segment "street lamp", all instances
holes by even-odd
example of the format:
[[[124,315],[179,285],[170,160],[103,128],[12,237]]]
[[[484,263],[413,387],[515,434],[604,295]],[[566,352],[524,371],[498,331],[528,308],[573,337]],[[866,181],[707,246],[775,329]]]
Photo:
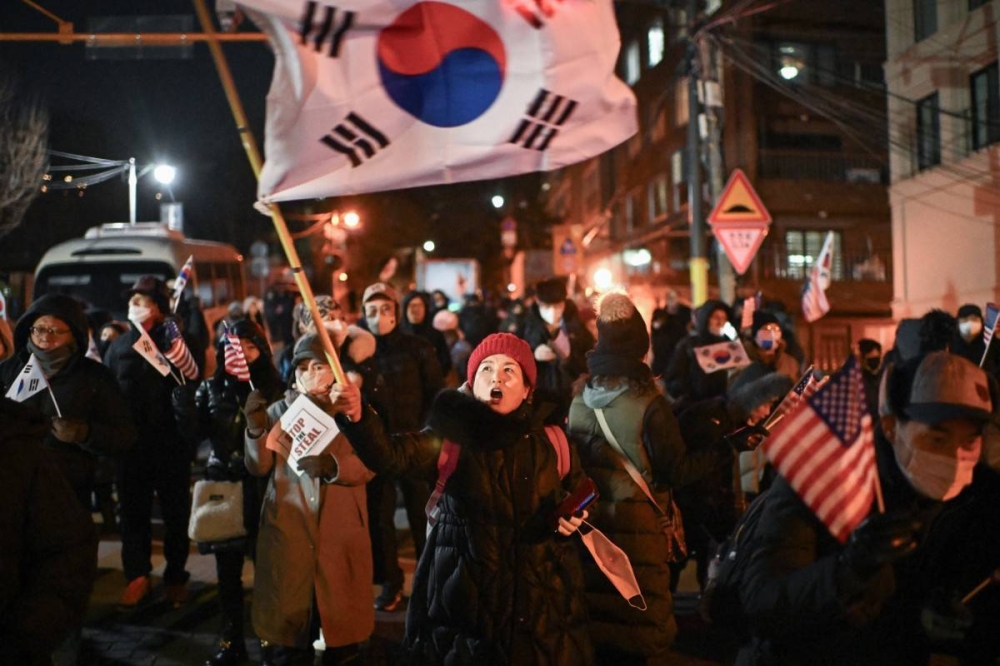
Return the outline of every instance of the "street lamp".
[[[357,227],[360,223],[360,218],[359,214],[354,211],[349,211],[343,215],[343,221],[345,226],[352,229]]]
[[[176,176],[176,169],[171,166],[163,164],[157,165],[153,164],[149,164],[142,167],[138,174],[136,172],[135,158],[129,158],[129,173],[128,177],[129,191],[129,202],[130,222],[132,225],[136,224],[136,190],[138,179],[153,171],[154,177],[159,182],[168,186],[172,183]],[[171,198],[173,198],[172,191]]]
[[[436,243],[432,240],[428,240],[423,243],[423,247],[424,251],[430,253],[434,251],[436,247]]]
[[[495,195],[491,198],[491,202],[494,208],[499,209],[503,207],[505,200],[503,196],[499,195]]]

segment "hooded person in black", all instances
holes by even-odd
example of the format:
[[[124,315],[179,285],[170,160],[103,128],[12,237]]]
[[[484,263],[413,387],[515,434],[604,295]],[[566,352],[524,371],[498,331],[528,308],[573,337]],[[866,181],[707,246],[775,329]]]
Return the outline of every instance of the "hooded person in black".
[[[668,293],[666,307],[655,309],[652,315],[651,332],[651,340],[653,353],[652,368],[654,376],[661,377],[666,374],[674,350],[678,343],[686,337],[691,320],[691,309],[685,305],[679,303],[676,292],[672,290]]]
[[[699,365],[695,356],[695,349],[704,346],[729,341],[723,334],[723,326],[732,319],[727,304],[717,300],[710,300],[699,307],[696,313],[695,332],[679,342],[675,348],[665,379],[668,392],[677,403],[674,407],[675,413],[680,413],[687,406],[696,402],[724,394],[727,387],[727,373],[721,370],[707,375]]]
[[[66,477],[82,507],[90,508],[98,457],[123,453],[132,446],[136,438],[136,431],[124,397],[112,372],[101,364],[85,356],[88,349],[88,320],[77,300],[65,295],[51,294],[38,299],[17,323],[14,334],[14,355],[0,364],[0,381],[4,394],[15,383],[33,354],[52,391],[41,390],[21,400],[26,406],[36,410],[51,422],[51,429],[42,442],[46,450]]]
[[[403,316],[400,325],[404,332],[423,338],[434,346],[443,375],[447,375],[452,367],[452,362],[449,347],[442,333],[434,328],[430,296],[424,292],[412,291],[404,297],[401,306]]]

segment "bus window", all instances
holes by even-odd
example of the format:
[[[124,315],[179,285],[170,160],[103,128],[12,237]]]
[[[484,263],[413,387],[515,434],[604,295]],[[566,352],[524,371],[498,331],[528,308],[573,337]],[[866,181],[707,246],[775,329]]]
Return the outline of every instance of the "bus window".
[[[213,265],[213,283],[217,302],[221,305],[226,304],[232,299],[232,294],[227,265],[223,263],[218,263]]]
[[[215,306],[215,301],[213,293],[211,264],[205,263],[197,263],[195,266],[195,277],[197,284],[196,294],[203,309],[207,308],[211,308]]]
[[[164,280],[173,278],[173,268],[163,262],[149,261],[131,261],[127,262],[70,264],[54,264],[44,267],[37,276],[34,291],[35,298],[48,293],[66,294],[80,299],[96,309],[102,309],[113,313],[116,317],[123,318],[127,308],[127,290],[141,276],[150,274]]]

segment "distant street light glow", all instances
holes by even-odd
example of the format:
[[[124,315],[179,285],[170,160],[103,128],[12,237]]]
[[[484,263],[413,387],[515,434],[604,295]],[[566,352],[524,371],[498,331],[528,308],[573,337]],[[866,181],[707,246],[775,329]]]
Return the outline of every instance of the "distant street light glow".
[[[436,247],[435,242],[431,240],[423,242],[423,247],[424,251],[429,253],[434,251]]]
[[[507,290],[512,293],[516,291],[518,286],[514,283],[509,283],[507,286]]]
[[[491,202],[494,208],[498,209],[502,208],[505,202],[505,198],[499,195],[494,195],[491,200]]]
[[[603,292],[609,290],[613,284],[613,276],[610,270],[606,268],[600,268],[594,272],[594,283],[597,290]]]
[[[800,71],[798,67],[793,65],[787,64],[780,68],[779,73],[784,80],[791,80],[797,77]]]
[[[360,216],[354,211],[348,211],[342,218],[345,226],[349,228],[356,228],[360,223]]]
[[[345,272],[341,272],[338,277],[339,281],[342,282],[346,282],[348,279],[348,274]]]
[[[176,169],[172,166],[164,164],[160,164],[154,168],[153,175],[157,182],[167,185],[171,184],[174,180],[176,176]]]

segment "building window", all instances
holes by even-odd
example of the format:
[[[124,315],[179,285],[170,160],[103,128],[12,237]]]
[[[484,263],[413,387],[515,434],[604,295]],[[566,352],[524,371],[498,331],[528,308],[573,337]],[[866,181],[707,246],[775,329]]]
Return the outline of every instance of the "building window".
[[[940,140],[940,123],[938,94],[935,93],[917,102],[917,160],[918,170],[923,170],[941,163]]]
[[[688,23],[686,10],[682,9],[668,9],[668,16],[670,28],[671,41],[674,43],[680,42],[687,39],[688,35]]]
[[[836,52],[832,45],[812,44],[800,42],[778,42],[774,44],[773,58],[775,70],[781,78],[791,83],[802,84],[816,84],[826,86],[837,85],[837,73]]]
[[[641,61],[640,46],[638,41],[634,40],[627,45],[624,54],[624,80],[629,85],[633,85],[639,81],[641,74]]]
[[[668,212],[668,203],[669,189],[667,175],[661,174],[647,184],[647,189],[648,217],[651,223],[656,223],[665,218]]]
[[[672,208],[675,212],[681,210],[682,206],[686,205],[688,200],[688,193],[685,169],[686,163],[684,151],[678,150],[673,153],[671,159],[671,177],[673,200],[673,204]]]
[[[651,68],[656,66],[663,60],[665,48],[665,34],[663,22],[662,18],[657,18],[650,27],[647,33],[647,42],[648,52],[647,65]]]
[[[821,251],[829,231],[786,230],[785,234],[786,274],[786,279],[805,279]],[[842,236],[841,232],[833,231],[833,238],[831,279],[835,281],[843,280],[844,275],[844,264],[842,248]]]
[[[1000,81],[997,62],[975,73],[970,77],[972,124],[972,137],[973,149],[979,149],[1000,140]]]
[[[914,34],[916,42],[920,42],[934,34],[937,30],[937,0],[913,0],[914,24]]]

